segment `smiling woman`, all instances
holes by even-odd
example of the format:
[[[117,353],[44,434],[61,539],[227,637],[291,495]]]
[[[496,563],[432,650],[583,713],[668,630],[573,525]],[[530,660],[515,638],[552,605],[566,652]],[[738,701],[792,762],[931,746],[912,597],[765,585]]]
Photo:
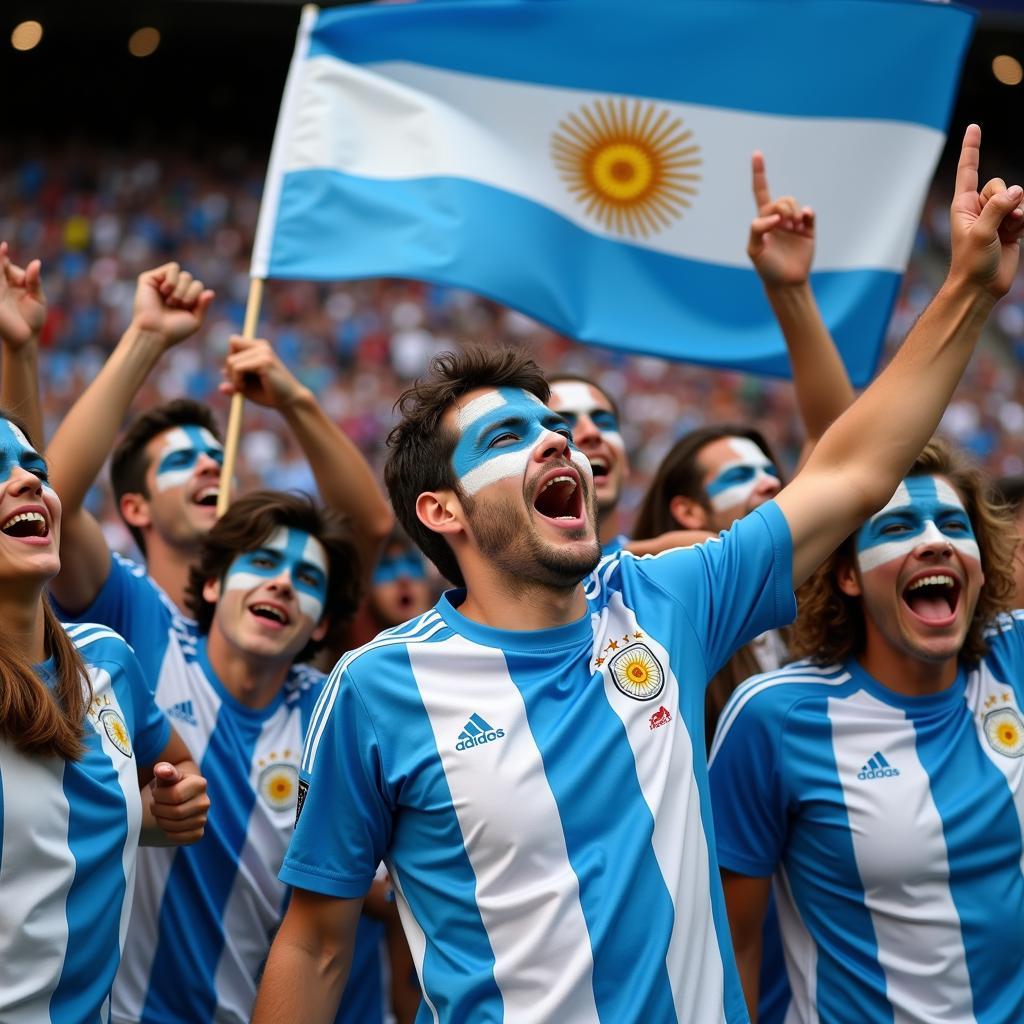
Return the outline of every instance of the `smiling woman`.
[[[177,768],[189,755],[153,702],[133,654],[121,638],[100,625],[81,624],[66,631],[56,619],[43,590],[59,570],[60,501],[48,484],[46,465],[19,422],[0,412],[0,843],[0,1018],[34,1020],[97,1019],[110,991],[121,950],[121,921],[132,891],[136,852],[144,819],[139,781],[148,781],[158,756],[179,763],[162,765],[169,794],[183,778]],[[146,820],[160,824],[159,808]]]

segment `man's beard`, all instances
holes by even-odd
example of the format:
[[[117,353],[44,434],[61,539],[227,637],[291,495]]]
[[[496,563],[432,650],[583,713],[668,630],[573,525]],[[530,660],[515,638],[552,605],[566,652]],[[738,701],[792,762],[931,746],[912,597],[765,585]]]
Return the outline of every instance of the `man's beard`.
[[[564,589],[572,588],[596,568],[601,556],[600,547],[595,537],[591,551],[560,547],[556,543],[543,541],[537,534],[525,508],[516,502],[506,500],[490,502],[482,501],[464,495],[462,501],[480,552],[503,571],[514,592],[536,586]],[[592,500],[585,492],[584,502],[589,506],[590,520],[594,519]],[[567,539],[578,540],[584,535],[584,531],[567,533]]]

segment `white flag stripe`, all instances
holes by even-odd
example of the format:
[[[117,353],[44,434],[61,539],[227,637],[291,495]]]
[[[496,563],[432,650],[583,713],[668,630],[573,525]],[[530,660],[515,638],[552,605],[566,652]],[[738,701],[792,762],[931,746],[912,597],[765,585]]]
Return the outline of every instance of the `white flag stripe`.
[[[494,955],[493,975],[504,1002],[504,1020],[524,1024],[547,1024],[555,1020],[598,1024],[599,1019],[593,992],[591,942],[580,899],[578,881],[569,858],[557,803],[547,780],[542,755],[534,740],[522,696],[510,677],[503,653],[456,635],[444,641],[408,647],[408,653],[423,705],[427,712],[467,852],[476,880],[476,903]],[[455,749],[458,737],[472,713],[478,713],[505,736],[462,751]],[[473,705],[466,679],[487,679],[480,706]],[[531,857],[511,856],[516,848],[529,848]]]
[[[621,236],[604,229],[571,194],[551,158],[551,138],[561,121],[587,103],[612,98],[607,94],[499,80],[403,62],[361,66],[318,55],[301,65],[300,95],[278,133],[280,173],[312,169],[332,169],[371,179],[394,180],[449,176],[475,181],[536,201],[596,235],[621,241]],[[881,269],[901,272],[911,248],[923,197],[943,144],[943,133],[924,126],[892,121],[770,115],[657,100],[657,106],[680,118],[700,149],[698,193],[683,217],[655,236],[631,243],[668,254],[747,270],[746,241],[751,215],[749,156],[754,149],[765,151],[771,184],[777,194],[791,194],[817,210],[819,221],[815,270]],[[256,254],[265,266],[270,249],[260,244]]]

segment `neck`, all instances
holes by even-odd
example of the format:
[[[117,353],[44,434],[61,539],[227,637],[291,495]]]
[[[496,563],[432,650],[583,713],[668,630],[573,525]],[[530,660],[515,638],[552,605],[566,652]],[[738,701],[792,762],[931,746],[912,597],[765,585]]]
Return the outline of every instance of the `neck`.
[[[600,512],[598,526],[598,537],[599,541],[602,546],[614,539],[619,533],[619,518],[617,505]]]
[[[895,650],[887,645],[872,644],[870,640],[858,660],[862,668],[888,689],[905,696],[926,696],[946,690],[954,684],[958,670],[958,660],[955,656],[939,661],[928,661],[906,652]]]
[[[146,566],[150,578],[159,585],[182,613],[188,615],[192,614],[187,610],[186,591],[192,566],[198,562],[198,551],[197,547],[181,548],[173,547],[152,532],[146,539]]]
[[[45,647],[45,622],[42,602],[44,598],[41,589],[35,587],[29,592],[19,595],[0,597],[0,620],[3,624],[5,642],[32,664],[38,664],[44,661],[47,653]]]
[[[459,608],[460,613],[475,622],[497,629],[523,631],[556,627],[576,621],[586,613],[587,605],[580,583],[567,588],[548,587],[537,584],[510,584],[508,578],[489,578],[467,582],[467,597]]]
[[[287,676],[293,660],[270,659],[243,651],[229,640],[214,622],[207,637],[207,655],[211,667],[224,688],[242,705],[258,710],[267,707],[276,697]]]

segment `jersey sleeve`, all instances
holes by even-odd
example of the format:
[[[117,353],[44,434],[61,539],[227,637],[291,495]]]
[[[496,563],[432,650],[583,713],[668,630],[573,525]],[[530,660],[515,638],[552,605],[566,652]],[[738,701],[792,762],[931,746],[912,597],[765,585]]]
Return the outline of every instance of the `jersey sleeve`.
[[[295,829],[279,877],[286,884],[339,898],[359,898],[365,896],[389,842],[394,803],[388,792],[380,741],[348,668],[330,678],[311,719],[302,760],[298,811]]]
[[[768,502],[744,517],[718,537],[695,546],[637,560],[638,569],[681,603],[703,646],[709,676],[713,675],[739,647],[766,631],[791,622],[797,610],[792,583],[793,548],[791,534],[785,518],[775,502]]]
[[[781,752],[784,739],[785,718],[772,703],[770,694],[758,694],[754,688],[759,676],[737,689],[723,712],[712,744],[709,773],[718,860],[723,868],[752,877],[770,877],[781,857],[787,828],[788,805]]]
[[[78,614],[70,615],[55,602],[53,603],[58,615],[66,622],[96,622],[107,626],[123,636],[136,652],[143,671],[144,678],[149,680],[150,688],[155,691],[162,655],[166,645],[159,641],[166,635],[171,623],[172,613],[161,593],[148,577],[143,567],[112,552],[109,575],[91,605]]]

